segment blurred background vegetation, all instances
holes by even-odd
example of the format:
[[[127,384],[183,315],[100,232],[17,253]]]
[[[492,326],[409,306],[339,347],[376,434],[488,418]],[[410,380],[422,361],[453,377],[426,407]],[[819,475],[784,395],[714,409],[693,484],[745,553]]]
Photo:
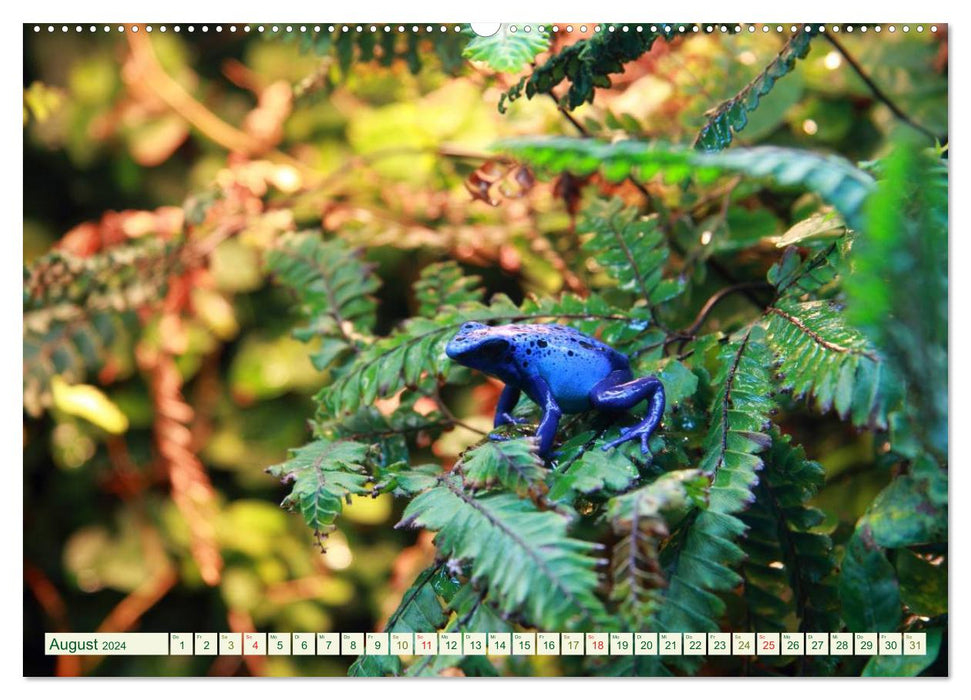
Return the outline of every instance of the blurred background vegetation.
[[[65,271],[50,267],[44,280],[25,275],[24,416],[24,641],[26,674],[165,675],[343,675],[352,659],[335,657],[47,657],[39,644],[42,631],[366,631],[379,628],[415,576],[434,557],[429,535],[393,529],[401,510],[389,497],[353,500],[321,553],[302,522],[277,506],[286,491],[263,471],[308,439],[314,392],[327,380],[290,332],[299,321],[293,298],[267,278],[261,254],[284,231],[317,228],[362,247],[380,277],[377,333],[385,332],[419,308],[409,290],[425,264],[450,258],[517,302],[529,294],[584,293],[586,272],[571,267],[573,221],[581,188],[608,186],[569,179],[536,183],[527,169],[505,171],[490,157],[489,146],[503,137],[545,134],[624,135],[691,144],[709,110],[740,91],[779,51],[785,39],[774,32],[688,35],[657,43],[597,93],[596,101],[567,111],[553,99],[521,99],[496,109],[503,93],[520,75],[461,57],[470,36],[452,31],[407,33],[372,45],[340,43],[340,32],[231,31],[101,31],[36,32],[24,27],[24,264],[57,249],[93,261],[123,249],[136,285],[95,287],[96,270],[68,270],[88,305],[83,318],[26,301],[30,290],[56,288]],[[787,145],[839,153],[856,162],[881,157],[901,122],[831,42],[815,40],[806,56],[764,99],[734,143]],[[947,36],[940,32],[840,35],[842,46],[903,113],[936,135],[947,132]],[[816,416],[786,427],[826,469],[826,485],[815,501],[842,539],[892,475],[874,465],[873,442],[831,416]],[[722,213],[734,235],[708,254],[747,271],[764,262],[735,252],[785,233],[789,223],[768,208],[750,209],[726,198]],[[468,427],[448,432],[429,447],[447,465],[489,425],[497,388],[487,384],[450,399]],[[593,33],[554,34],[550,53]],[[699,282],[698,304],[725,280]],[[171,241],[188,229],[190,245],[174,248]],[[637,198],[631,188],[614,187],[622,197]]]

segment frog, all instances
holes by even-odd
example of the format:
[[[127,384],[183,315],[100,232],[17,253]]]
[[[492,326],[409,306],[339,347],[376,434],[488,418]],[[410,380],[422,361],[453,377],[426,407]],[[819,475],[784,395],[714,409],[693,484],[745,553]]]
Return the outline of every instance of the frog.
[[[494,427],[528,422],[511,414],[523,393],[542,408],[542,415],[537,428],[538,454],[545,459],[555,456],[552,449],[561,415],[593,410],[613,414],[624,412],[647,400],[647,413],[637,424],[622,429],[619,437],[602,446],[602,450],[608,450],[626,442],[639,440],[642,454],[649,455],[648,441],[661,422],[665,407],[665,394],[662,382],[655,376],[635,377],[631,369],[629,358],[603,342],[570,326],[551,323],[539,324],[509,324],[494,326],[468,320],[446,344],[445,354],[453,361],[496,378],[505,383],[494,414]]]

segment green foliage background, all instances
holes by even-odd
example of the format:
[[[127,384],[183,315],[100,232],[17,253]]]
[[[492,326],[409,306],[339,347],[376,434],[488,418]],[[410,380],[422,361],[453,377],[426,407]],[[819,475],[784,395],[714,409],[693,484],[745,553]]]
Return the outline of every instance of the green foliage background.
[[[501,675],[907,675],[947,673],[947,32],[846,32],[680,31],[678,26],[605,25],[584,35],[503,30],[487,40],[458,27],[347,27],[257,32],[47,35],[25,28],[24,445],[25,672],[29,674]],[[57,663],[39,648],[42,631],[112,628],[150,631],[853,631],[927,631],[927,657],[508,657],[110,658]],[[531,438],[539,410],[524,398],[514,412],[529,422],[488,440],[498,385],[446,359],[443,344],[465,322],[566,322],[630,355],[636,374],[661,377],[669,403],[648,459],[633,445],[601,451],[622,427],[591,413],[562,420],[556,460],[541,461]]]

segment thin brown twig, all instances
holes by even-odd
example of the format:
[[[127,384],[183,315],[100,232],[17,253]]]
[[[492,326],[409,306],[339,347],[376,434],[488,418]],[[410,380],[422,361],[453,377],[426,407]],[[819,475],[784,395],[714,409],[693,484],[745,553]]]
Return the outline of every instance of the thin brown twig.
[[[154,426],[156,445],[167,470],[172,487],[172,498],[189,528],[191,535],[191,551],[203,579],[209,585],[217,585],[220,581],[223,562],[216,540],[215,525],[215,495],[205,467],[194,452],[191,433],[187,425],[192,419],[194,413],[181,394],[182,381],[171,353],[142,346],[136,353],[139,364],[150,376],[150,388],[156,416]]]
[[[25,584],[37,600],[45,614],[50,621],[54,630],[60,632],[69,632],[70,628],[66,604],[55,586],[39,567],[25,560],[23,564],[23,575]],[[70,655],[58,655],[55,662],[55,675],[59,677],[76,677],[81,675],[82,670],[81,663],[82,657]]]
[[[870,77],[863,68],[847,50],[838,39],[827,30],[823,32],[824,36],[842,56],[857,75],[866,85],[877,99],[885,105],[897,118],[928,137],[935,142],[939,141],[943,143],[947,141],[947,135],[940,136],[935,134],[929,129],[918,123],[906,114]]]
[[[139,526],[144,557],[154,570],[150,576],[113,608],[98,627],[96,633],[114,633],[125,632],[133,628],[145,613],[159,602],[179,581],[178,572],[169,560],[158,532],[146,522],[141,522]],[[104,660],[103,656],[84,657],[81,668],[85,674],[89,674]]]
[[[285,163],[297,169],[308,180],[315,181],[319,179],[319,174],[297,159],[274,148],[270,144],[228,124],[197,100],[164,70],[155,53],[149,35],[144,31],[125,31],[131,54],[131,65],[141,85],[149,89],[171,109],[209,139],[230,151],[250,156],[265,156],[273,160]]]
[[[448,407],[441,396],[439,388],[437,386],[434,392],[431,396],[426,395],[434,401],[441,412],[452,424],[466,429],[483,436],[488,435],[488,432],[479,429],[463,421],[455,416]]]

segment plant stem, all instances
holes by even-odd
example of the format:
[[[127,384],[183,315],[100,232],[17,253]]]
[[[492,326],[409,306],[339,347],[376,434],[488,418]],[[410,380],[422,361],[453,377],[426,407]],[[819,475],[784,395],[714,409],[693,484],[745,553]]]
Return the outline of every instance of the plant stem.
[[[893,101],[866,73],[862,67],[836,38],[828,31],[824,31],[823,35],[843,57],[854,71],[867,86],[876,98],[886,106],[899,119],[913,128],[927,136],[933,141],[939,141],[943,144],[947,142],[947,135],[939,136],[915,121],[905,113]]]

